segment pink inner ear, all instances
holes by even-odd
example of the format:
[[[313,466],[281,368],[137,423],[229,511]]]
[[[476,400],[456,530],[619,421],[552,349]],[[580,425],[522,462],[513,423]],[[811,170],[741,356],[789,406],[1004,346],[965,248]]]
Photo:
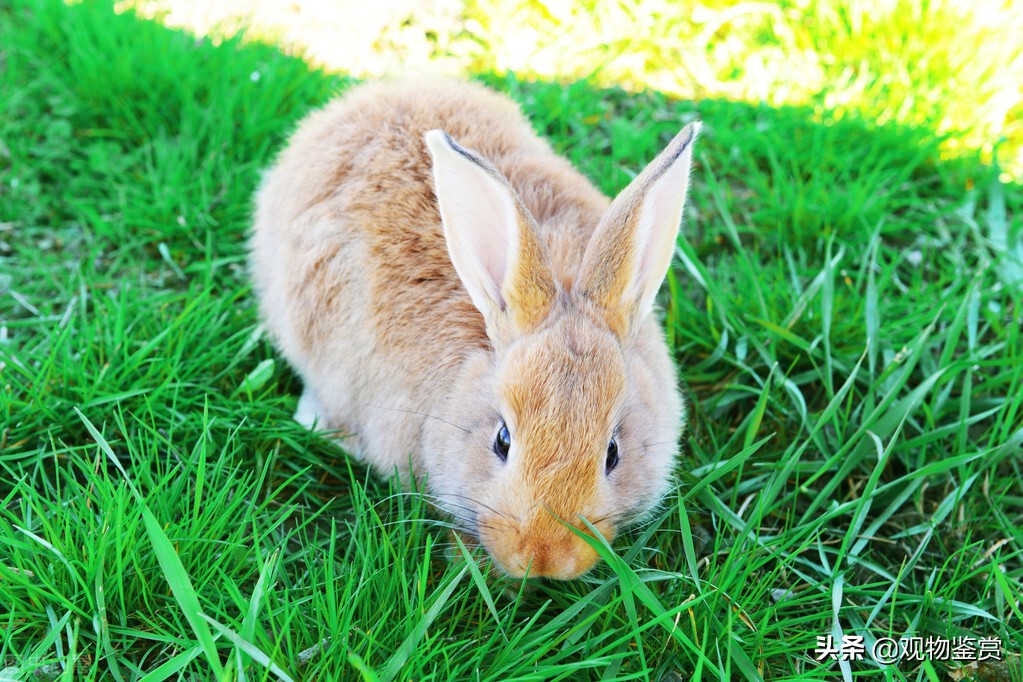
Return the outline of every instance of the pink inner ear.
[[[514,202],[510,200],[502,202],[502,197],[485,192],[476,198],[480,205],[476,208],[478,213],[472,217],[476,229],[472,229],[467,236],[479,262],[481,271],[485,274],[485,286],[499,308],[504,311],[505,303],[502,291],[505,284],[509,268],[509,260],[517,250],[515,227],[517,223],[517,217],[514,212]],[[507,203],[511,203],[512,216],[510,220],[502,218],[510,211]]]
[[[673,255],[685,200],[691,156],[691,146],[699,130],[699,124],[691,124],[677,134],[670,144],[615,199],[588,244],[578,276],[583,291],[606,310],[610,324],[616,333],[624,334],[651,309],[655,295],[665,276]]]
[[[508,269],[507,261],[509,246],[506,235],[502,235],[500,229],[494,229],[490,235],[481,230],[468,237],[472,243],[471,250],[476,254],[480,272],[484,274],[483,283],[488,293],[500,310],[504,310],[505,304],[502,289]]]
[[[461,148],[440,131],[431,131],[425,138],[433,156],[435,186],[449,254],[456,271],[476,307],[486,319],[488,334],[510,338],[534,327],[549,311],[555,288],[547,255],[536,224],[504,177],[486,161],[469,150]]]
[[[650,309],[657,292],[666,275],[673,256],[682,219],[688,184],[691,161],[691,146],[683,151],[646,189],[639,204],[634,241],[636,251],[631,282],[623,297],[625,303],[636,301],[641,315]]]
[[[454,142],[445,135],[429,133],[426,140],[434,159],[435,186],[449,252],[453,265],[476,306],[485,316],[504,309],[506,305],[504,292],[505,280],[512,268],[511,261],[517,257],[519,230],[517,206],[511,188],[501,181],[495,170],[487,167],[469,151],[453,147]]]

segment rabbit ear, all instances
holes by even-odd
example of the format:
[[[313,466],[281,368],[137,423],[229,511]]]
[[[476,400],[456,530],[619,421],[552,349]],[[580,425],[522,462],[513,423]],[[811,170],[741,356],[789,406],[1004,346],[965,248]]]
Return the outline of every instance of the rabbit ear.
[[[435,189],[450,257],[475,306],[485,317],[489,336],[495,340],[508,340],[535,328],[549,312],[556,292],[548,256],[535,221],[508,182],[495,168],[475,153],[460,146],[440,129],[426,133],[425,140],[433,158]]]
[[[666,274],[675,250],[689,178],[693,144],[700,129],[700,123],[693,123],[686,126],[652,162],[614,200],[596,230],[588,245],[578,279],[582,293],[605,309],[610,326],[620,336],[627,335],[650,310],[655,296]]]

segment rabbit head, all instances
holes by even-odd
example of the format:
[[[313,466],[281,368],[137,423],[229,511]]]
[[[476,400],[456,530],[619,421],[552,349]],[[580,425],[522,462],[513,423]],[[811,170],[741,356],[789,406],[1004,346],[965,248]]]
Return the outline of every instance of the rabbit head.
[[[593,568],[599,556],[574,530],[593,535],[584,518],[607,539],[651,511],[670,488],[684,413],[674,366],[652,307],[675,250],[698,124],[691,124],[615,199],[593,232],[577,272],[556,278],[540,227],[505,178],[488,162],[437,129],[426,134],[448,253],[463,285],[485,321],[490,347],[467,355],[439,420],[429,420],[423,442],[428,487],[461,528],[479,540],[500,569],[516,578],[527,574],[569,580]]]

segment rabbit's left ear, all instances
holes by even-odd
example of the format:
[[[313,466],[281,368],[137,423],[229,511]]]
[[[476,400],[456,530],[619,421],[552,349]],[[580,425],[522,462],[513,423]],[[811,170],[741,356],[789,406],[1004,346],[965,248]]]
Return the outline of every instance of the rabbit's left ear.
[[[609,325],[621,338],[631,333],[650,310],[657,292],[666,274],[675,250],[688,185],[693,145],[700,129],[698,122],[686,126],[650,164],[614,200],[589,242],[577,280],[582,293],[604,309]]]
[[[505,342],[534,329],[549,313],[556,294],[556,290],[548,255],[534,219],[503,175],[477,154],[460,146],[440,129],[426,133],[425,140],[432,155],[435,188],[449,254],[456,271],[475,305],[485,318],[488,334],[494,341]]]

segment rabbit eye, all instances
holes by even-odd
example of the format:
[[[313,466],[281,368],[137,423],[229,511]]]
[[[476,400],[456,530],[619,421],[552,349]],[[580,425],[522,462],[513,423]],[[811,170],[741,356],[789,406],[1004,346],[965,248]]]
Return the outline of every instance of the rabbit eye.
[[[502,462],[506,462],[511,446],[511,436],[506,425],[502,420],[500,428],[495,438],[493,446],[494,451]]]
[[[609,443],[607,450],[605,465],[605,473],[608,474],[615,468],[616,468],[619,462],[619,457],[618,446],[615,438],[612,438]]]

